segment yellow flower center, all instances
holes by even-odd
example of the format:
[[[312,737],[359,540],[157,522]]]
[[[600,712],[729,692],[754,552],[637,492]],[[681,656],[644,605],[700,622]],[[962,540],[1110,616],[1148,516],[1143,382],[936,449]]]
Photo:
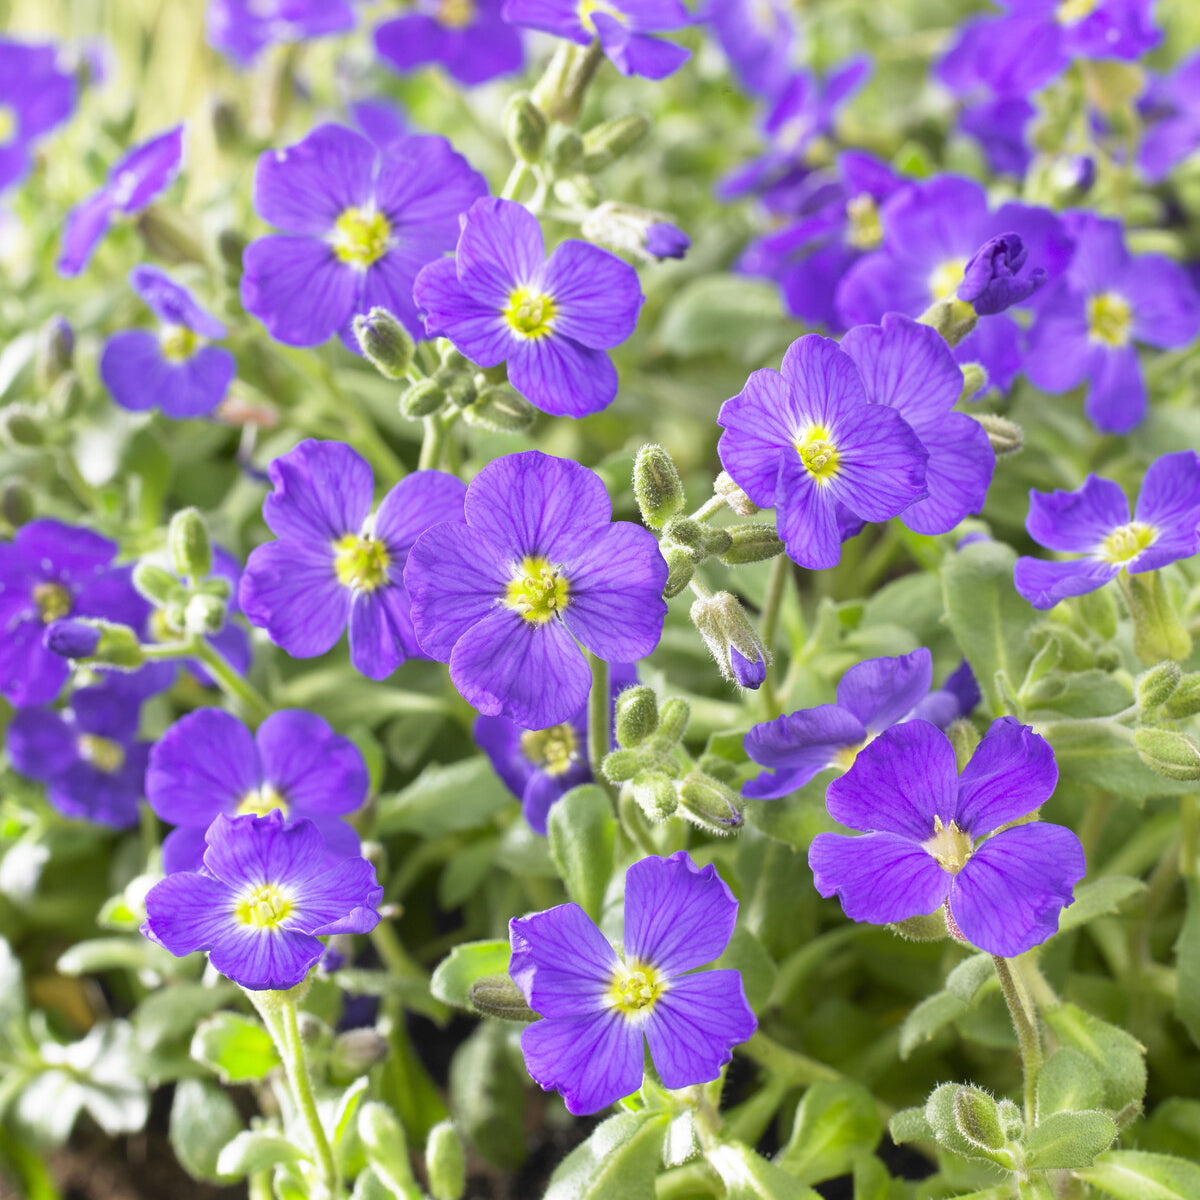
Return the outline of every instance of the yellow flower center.
[[[1128,302],[1114,293],[1106,292],[1091,296],[1087,303],[1087,318],[1089,337],[1112,347],[1124,346],[1129,342],[1132,319],[1132,310]]]
[[[564,723],[545,730],[524,732],[520,737],[521,752],[530,763],[541,768],[548,775],[557,776],[566,772],[578,758],[578,741],[574,729],[568,724]]]
[[[372,591],[387,583],[390,556],[385,543],[369,535],[358,535],[348,534],[333,543],[335,553],[334,560],[335,572],[340,583],[347,587],[365,591]]]
[[[922,844],[924,848],[939,864],[945,870],[955,875],[965,866],[973,851],[973,840],[969,834],[961,829],[952,821],[947,825],[943,825],[940,817],[935,815],[933,836]]]
[[[947,259],[933,271],[929,279],[930,294],[934,301],[953,298],[964,278],[965,270],[968,260],[964,258]]]
[[[539,556],[526,556],[507,585],[505,603],[518,612],[528,623],[543,625],[568,605],[569,584],[558,567],[552,566],[548,560]]]
[[[16,139],[19,128],[19,122],[16,110],[10,105],[0,103],[0,146],[5,146]]]
[[[261,929],[275,929],[287,918],[294,906],[293,902],[277,884],[263,884],[246,893],[235,907],[235,916],[241,923]]]
[[[794,444],[804,466],[819,484],[823,485],[836,476],[839,469],[839,461],[837,449],[832,441],[830,431],[823,425],[814,424],[796,437]]]
[[[635,962],[618,965],[614,972],[607,995],[610,1005],[627,1015],[648,1016],[658,998],[667,990],[668,983],[652,965]]]
[[[32,592],[33,599],[43,623],[48,624],[69,615],[72,607],[72,598],[70,592],[60,584],[47,582],[36,585]]]
[[[78,739],[78,749],[82,758],[106,774],[112,774],[120,770],[125,760],[125,749],[119,742],[92,734],[83,734]]]
[[[878,208],[873,198],[866,192],[850,199],[847,203],[847,216],[849,224],[846,237],[848,243],[858,249],[869,250],[876,248],[882,243],[883,233]]]
[[[592,15],[598,11],[611,17],[622,25],[627,24],[627,19],[623,13],[604,0],[579,0],[576,10],[579,20],[587,32],[595,37],[596,31]]]
[[[163,355],[168,361],[181,362],[190,359],[199,347],[200,339],[193,331],[182,325],[168,325],[163,327],[160,334],[160,343]]]
[[[1098,6],[1100,0],[1061,0],[1056,9],[1056,19],[1061,25],[1068,26],[1079,22],[1092,14]]]
[[[1123,564],[1131,560],[1147,548],[1156,540],[1158,532],[1154,527],[1141,522],[1133,521],[1114,530],[1102,542],[1098,552],[1100,557],[1113,564]]]
[[[235,811],[235,815],[241,816],[245,815],[264,816],[273,811],[279,810],[286,818],[290,809],[284,797],[269,784],[264,785],[247,793],[240,801]]]
[[[335,223],[332,241],[334,252],[340,261],[364,270],[380,259],[388,251],[391,235],[391,225],[384,214],[352,207],[344,211]]]
[[[529,338],[539,338],[549,335],[553,329],[553,322],[556,312],[556,307],[551,297],[545,294],[536,294],[524,287],[513,290],[509,297],[509,304],[503,314],[513,330]]]
[[[863,742],[862,744],[842,747],[834,753],[834,764],[844,771],[848,771],[854,764],[858,755],[867,743]]]
[[[476,11],[474,0],[440,0],[437,13],[437,20],[442,26],[453,29],[461,29],[471,24],[474,19]]]

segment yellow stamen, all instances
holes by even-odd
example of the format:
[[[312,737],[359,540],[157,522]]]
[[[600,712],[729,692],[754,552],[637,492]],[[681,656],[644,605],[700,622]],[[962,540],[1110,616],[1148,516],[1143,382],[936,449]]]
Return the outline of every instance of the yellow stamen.
[[[112,774],[120,770],[125,760],[125,749],[120,743],[97,735],[85,734],[78,738],[78,749],[82,758],[107,774]]]
[[[520,737],[521,752],[527,760],[551,776],[557,776],[566,772],[578,759],[578,739],[571,725],[564,723],[545,730],[524,732]]]
[[[1106,292],[1089,297],[1087,304],[1087,320],[1090,339],[1112,347],[1124,346],[1130,341],[1132,310],[1128,302],[1114,293]]]
[[[973,851],[973,840],[969,834],[961,829],[952,821],[947,825],[943,825],[940,817],[935,815],[933,836],[922,844],[925,849],[939,864],[945,870],[955,875],[965,866]]]
[[[609,16],[622,25],[627,24],[627,19],[624,13],[603,0],[579,0],[576,10],[579,20],[589,34],[596,37],[596,31],[593,19],[593,14],[599,12]]]
[[[1128,562],[1150,546],[1156,539],[1158,535],[1156,528],[1142,522],[1135,521],[1114,530],[1103,540],[1098,551],[1100,557],[1113,564],[1123,564]]]
[[[1056,9],[1056,20],[1062,25],[1067,26],[1078,23],[1093,13],[1098,6],[1099,0],[1061,0]]]
[[[837,475],[839,468],[839,456],[830,431],[825,425],[812,424],[795,438],[794,445],[806,470],[814,477],[818,484],[824,485]]]
[[[240,801],[235,811],[236,815],[245,815],[264,816],[273,811],[279,810],[286,818],[289,811],[289,806],[283,796],[269,784],[264,785],[247,793]]]
[[[182,362],[191,358],[199,347],[201,339],[191,330],[184,325],[165,325],[160,332],[160,344],[164,358],[172,362]]]
[[[883,233],[878,208],[873,198],[866,192],[850,199],[846,205],[848,224],[846,239],[850,245],[863,250],[875,249],[882,243]]]
[[[235,907],[235,916],[241,923],[261,929],[276,929],[288,916],[295,905],[277,884],[264,884],[256,887],[245,894]]]
[[[635,961],[619,965],[614,971],[607,995],[610,1006],[617,1009],[627,1016],[644,1018],[649,1016],[655,1003],[668,988],[668,981],[651,965]]]
[[[513,330],[529,338],[539,338],[549,335],[553,330],[553,323],[556,313],[556,307],[551,297],[545,294],[535,294],[529,288],[519,287],[510,294],[508,307],[503,314]]]
[[[342,262],[364,270],[383,257],[389,248],[392,230],[389,222],[383,213],[349,207],[338,218],[334,227],[332,243],[335,254]]]
[[[0,103],[0,147],[5,146],[16,139],[20,124],[16,110],[10,105]]]
[[[929,279],[931,299],[935,301],[953,298],[963,280],[968,259],[964,258],[947,259],[933,271]]]
[[[335,553],[334,564],[338,580],[345,586],[364,591],[373,591],[387,582],[390,556],[385,543],[369,535],[358,535],[348,534],[333,543]]]
[[[32,592],[33,599],[43,623],[48,624],[69,615],[72,607],[72,598],[70,592],[60,584],[47,582],[36,585]]]
[[[561,573],[561,568],[551,565],[548,559],[538,556],[526,556],[507,585],[505,603],[518,612],[527,622],[537,625],[544,624],[563,611],[569,602],[569,582]]]
[[[476,8],[474,0],[440,0],[436,18],[439,24],[449,29],[460,29],[470,25],[475,18]]]

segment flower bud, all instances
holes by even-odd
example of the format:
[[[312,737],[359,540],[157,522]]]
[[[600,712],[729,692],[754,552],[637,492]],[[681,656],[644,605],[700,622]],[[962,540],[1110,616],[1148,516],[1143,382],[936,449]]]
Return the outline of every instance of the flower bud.
[[[1023,429],[1014,422],[994,414],[976,414],[975,419],[983,426],[993,450],[997,456],[1005,456],[1017,453],[1023,448]]]
[[[575,169],[582,162],[583,150],[583,141],[577,131],[557,125],[550,136],[545,151],[546,160],[552,171],[558,174],[565,174]]]
[[[764,682],[768,657],[768,651],[738,600],[728,592],[720,592],[711,597],[697,599],[691,607],[690,616],[724,677],[744,688],[757,689]]]
[[[1002,1149],[1007,1143],[996,1101],[980,1089],[972,1087],[962,1087],[954,1097],[954,1121],[960,1135],[973,1145],[981,1149],[994,1151]]]
[[[487,384],[478,392],[475,401],[463,410],[463,418],[467,423],[497,432],[520,433],[529,430],[535,422],[537,413],[533,405],[509,384]]]
[[[743,820],[741,799],[737,792],[724,783],[698,771],[688,773],[678,787],[679,808],[683,815],[699,827],[715,834],[727,835],[740,826]]]
[[[1177,688],[1164,705],[1163,712],[1169,718],[1175,720],[1183,720],[1200,713],[1200,672],[1183,676]]]
[[[668,259],[683,259],[691,245],[691,241],[687,234],[671,223],[659,220],[647,226],[644,233],[644,253],[659,262]]]
[[[453,1123],[444,1119],[431,1129],[427,1141],[425,1157],[430,1190],[433,1200],[461,1200],[466,1188],[465,1157],[462,1142]]]
[[[545,115],[534,103],[530,95],[524,92],[515,94],[510,100],[505,115],[505,132],[507,142],[515,157],[529,164],[537,163],[540,159],[547,135],[547,123]]]
[[[581,221],[581,232],[586,239],[616,251],[655,261],[683,257],[690,245],[690,238],[671,223],[667,214],[637,206],[614,201],[606,201],[596,205]]]
[[[1185,734],[1169,730],[1144,727],[1134,730],[1133,740],[1140,759],[1147,767],[1164,778],[1179,781],[1191,781],[1200,780],[1200,746]]]
[[[436,413],[445,405],[447,397],[440,384],[432,379],[419,380],[402,393],[399,400],[399,411],[402,417],[412,420],[418,420]]]
[[[945,732],[954,749],[959,772],[961,772],[972,758],[980,740],[979,733],[974,724],[968,718],[960,718],[951,722]]]
[[[1168,660],[1146,672],[1138,679],[1136,686],[1136,695],[1139,706],[1144,710],[1151,711],[1164,705],[1177,689],[1182,679],[1182,671],[1176,662]]]
[[[186,604],[188,594],[182,583],[175,575],[154,563],[142,561],[135,566],[132,576],[133,586],[143,597],[159,608],[170,604]]]
[[[583,139],[582,145],[584,169],[590,173],[603,169],[627,153],[646,137],[650,129],[650,120],[641,113],[633,113],[605,121],[588,130]]]
[[[633,779],[643,768],[647,761],[647,756],[638,750],[621,748],[610,752],[602,760],[601,771],[605,778],[613,783],[621,783]]]
[[[184,576],[202,578],[212,571],[212,551],[204,519],[196,508],[190,507],[174,513],[169,526],[167,541],[174,568],[177,574]]]
[[[963,381],[959,401],[970,401],[988,386],[988,373],[981,363],[971,362],[961,365],[961,370]]]
[[[736,514],[740,516],[751,516],[759,511],[758,506],[753,503],[746,494],[732,479],[727,472],[722,471],[717,477],[714,483],[714,494],[724,498],[729,508]]]
[[[659,714],[659,726],[655,741],[664,746],[674,746],[681,742],[686,734],[690,718],[690,707],[686,701],[680,697],[670,697],[661,704]]]
[[[532,92],[532,100],[546,116],[569,125],[577,121],[584,95],[601,61],[601,56],[590,53],[587,48],[567,42],[560,42],[549,64]]]
[[[633,780],[630,785],[631,794],[649,821],[653,823],[660,823],[670,818],[677,811],[679,800],[676,782],[664,771],[641,771]]]
[[[415,348],[412,336],[400,321],[385,308],[377,306],[371,308],[367,314],[354,316],[353,329],[357,342],[363,354],[384,377],[394,381],[405,378],[412,364]]]
[[[52,386],[48,389],[45,400],[45,408],[50,415],[59,420],[68,420],[76,415],[82,410],[85,399],[85,393],[79,377],[74,370],[68,370],[59,376]]]
[[[784,551],[784,544],[778,535],[774,526],[766,523],[753,523],[729,527],[727,531],[731,538],[731,546],[718,557],[729,566],[754,562],[776,557]]]
[[[226,270],[226,279],[233,284],[240,278],[243,268],[243,255],[249,241],[241,231],[226,227],[218,233],[216,243],[219,256]]]
[[[889,924],[891,931],[904,939],[919,942],[930,942],[944,940],[948,935],[947,926],[940,913],[917,916]]]
[[[1119,577],[1120,587],[1134,625],[1134,650],[1140,660],[1147,665],[1155,665],[1168,659],[1184,662],[1191,654],[1192,642],[1190,635],[1177,614],[1167,594],[1160,571],[1155,570],[1137,574],[1122,573]]]
[[[220,632],[226,623],[227,605],[225,601],[215,596],[203,593],[196,593],[189,598],[184,608],[184,628],[189,634],[210,635]]]
[[[682,547],[667,545],[661,549],[669,570],[668,577],[663,593],[664,599],[669,599],[679,594],[687,587],[694,575],[695,564],[690,553]]]
[[[624,689],[619,695],[616,706],[615,725],[616,739],[619,746],[626,749],[635,747],[657,731],[659,720],[657,700],[653,689],[643,684]]]
[[[0,517],[15,529],[31,521],[35,513],[35,506],[32,494],[24,483],[16,479],[5,482],[0,489]]]
[[[435,380],[441,384],[449,401],[453,406],[462,410],[466,410],[475,403],[478,394],[473,374],[469,372],[459,372],[448,377],[440,371],[435,374]]]
[[[669,452],[658,444],[647,444],[640,448],[635,459],[633,478],[634,492],[644,523],[651,528],[661,529],[666,522],[681,511],[685,503],[685,494],[681,478]]]
[[[45,433],[35,409],[26,404],[16,403],[0,408],[0,438],[12,446],[32,448],[44,445],[46,440]]]
[[[469,987],[468,998],[472,1007],[482,1014],[504,1020],[520,1022],[530,1022],[538,1016],[529,1007],[523,994],[507,975],[497,975],[479,978]]]
[[[35,355],[34,373],[37,387],[40,392],[45,392],[66,372],[72,368],[75,345],[75,336],[71,324],[59,314],[48,319],[38,331]]]
[[[595,186],[586,175],[577,174],[556,180],[553,186],[553,195],[560,203],[573,208],[591,208],[599,202],[599,194]]]
[[[137,635],[129,627],[98,619],[83,620],[69,618],[51,623],[44,634],[44,645],[53,652],[74,660],[119,668],[123,670],[134,670],[143,665],[145,658]]]
[[[206,260],[202,242],[197,238],[192,225],[182,214],[162,204],[153,204],[141,212],[136,219],[136,225],[143,242],[152,255],[171,263],[202,263]]]
[[[211,99],[208,110],[208,115],[216,145],[222,153],[232,153],[239,149],[244,135],[241,118],[237,108],[228,98],[218,96]]]
[[[973,307],[967,302],[953,296],[937,301],[924,312],[919,319],[920,323],[931,325],[943,338],[951,348],[955,347],[975,328],[978,319]]]
[[[65,618],[52,622],[47,628],[44,635],[44,643],[47,649],[64,658],[75,660],[90,658],[95,652],[101,640],[101,629],[96,625],[85,620]]]
[[[332,1044],[329,1061],[329,1069],[332,1080],[340,1085],[345,1085],[363,1075],[375,1065],[386,1058],[389,1048],[387,1040],[373,1028],[350,1029],[336,1036]]]
[[[732,546],[733,538],[728,529],[715,529],[694,518],[685,516],[670,517],[663,528],[664,537],[687,551],[695,564],[711,556],[725,553]]]

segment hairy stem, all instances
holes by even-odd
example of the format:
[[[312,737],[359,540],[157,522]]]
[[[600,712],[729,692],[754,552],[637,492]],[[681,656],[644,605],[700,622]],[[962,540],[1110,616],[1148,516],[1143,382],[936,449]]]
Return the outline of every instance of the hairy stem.
[[[610,750],[610,692],[608,663],[587,651],[592,679],[588,705],[587,726],[589,766],[595,782],[606,791],[615,804],[617,792],[601,773],[601,763]]]
[[[1007,959],[993,954],[992,959],[1019,1042],[1023,1071],[1025,1118],[1027,1131],[1032,1129],[1036,1118],[1036,1095],[1037,1081],[1042,1062],[1042,1051],[1036,1014],[1022,985],[1013,971]]]
[[[775,687],[777,672],[774,662],[773,645],[778,626],[782,602],[790,573],[790,561],[785,554],[780,554],[773,561],[761,618],[760,631],[762,640],[767,652],[766,674],[760,692],[766,717],[768,721],[781,714],[780,700]]]

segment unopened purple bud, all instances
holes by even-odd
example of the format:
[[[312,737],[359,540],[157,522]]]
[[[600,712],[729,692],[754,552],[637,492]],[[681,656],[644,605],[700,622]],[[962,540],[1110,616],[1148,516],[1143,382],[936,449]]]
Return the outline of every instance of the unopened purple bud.
[[[48,626],[44,638],[46,647],[54,653],[69,659],[81,659],[90,657],[95,653],[101,638],[101,630],[95,626],[84,621],[69,618],[57,620]]]
[[[690,246],[690,238],[679,228],[669,223],[659,222],[648,226],[645,233],[645,252],[656,259],[675,258],[683,258]]]
[[[988,240],[969,261],[957,293],[958,298],[972,304],[978,316],[993,315],[1025,300],[1042,287],[1047,278],[1047,271],[1040,266],[1019,277],[1029,255],[1018,234],[1005,233]]]
[[[736,646],[730,645],[730,668],[737,683],[742,687],[747,689],[756,690],[763,684],[766,676],[766,663],[761,656],[752,661],[746,658]]]

